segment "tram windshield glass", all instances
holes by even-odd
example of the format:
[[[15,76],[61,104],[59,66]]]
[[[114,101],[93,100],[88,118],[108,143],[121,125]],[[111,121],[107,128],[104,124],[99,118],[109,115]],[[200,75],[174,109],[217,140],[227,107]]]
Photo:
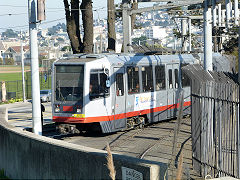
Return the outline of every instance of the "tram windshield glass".
[[[84,73],[84,69],[83,65],[56,65],[56,73],[55,94],[56,92],[55,97],[56,101],[75,101],[82,102],[83,100],[83,89]]]

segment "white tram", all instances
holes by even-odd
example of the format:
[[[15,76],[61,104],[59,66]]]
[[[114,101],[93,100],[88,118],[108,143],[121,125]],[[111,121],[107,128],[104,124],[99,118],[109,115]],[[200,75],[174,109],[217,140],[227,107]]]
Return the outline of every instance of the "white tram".
[[[111,55],[74,55],[73,57],[65,59],[60,59],[54,62],[53,66],[52,87],[52,98],[53,120],[57,124],[60,131],[65,132],[71,131],[72,132],[86,130],[99,129],[104,133],[108,133],[136,126],[168,119],[177,116],[177,108],[179,101],[179,94],[180,90],[184,89],[184,114],[190,114],[190,80],[181,71],[181,67],[188,64],[199,63],[199,61],[190,54],[166,55],[152,55],[148,56],[132,54],[133,55]]]

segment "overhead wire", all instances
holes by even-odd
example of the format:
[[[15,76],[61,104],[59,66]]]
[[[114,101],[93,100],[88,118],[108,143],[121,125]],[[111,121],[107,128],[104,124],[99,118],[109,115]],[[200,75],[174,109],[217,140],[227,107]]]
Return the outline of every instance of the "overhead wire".
[[[15,13],[17,14],[12,13],[9,13],[5,14],[0,14],[0,16],[10,16],[23,15],[28,13]]]
[[[19,26],[13,26],[4,28],[0,28],[1,29],[12,29],[26,27],[30,26],[28,25],[21,25]],[[64,17],[65,18],[60,18],[53,20],[42,22],[40,23],[42,24],[46,24],[58,21],[63,20],[66,18]]]

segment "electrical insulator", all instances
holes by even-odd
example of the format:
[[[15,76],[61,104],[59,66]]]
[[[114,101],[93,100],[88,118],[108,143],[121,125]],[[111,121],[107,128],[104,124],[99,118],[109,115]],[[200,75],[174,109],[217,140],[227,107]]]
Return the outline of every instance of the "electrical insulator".
[[[46,20],[45,9],[45,0],[37,0],[37,17],[38,21],[41,21]]]

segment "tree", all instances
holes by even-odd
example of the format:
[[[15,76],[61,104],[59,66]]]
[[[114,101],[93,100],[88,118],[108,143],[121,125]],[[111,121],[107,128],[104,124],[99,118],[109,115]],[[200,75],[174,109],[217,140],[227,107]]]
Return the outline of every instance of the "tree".
[[[147,36],[146,38],[146,36],[142,36],[138,38],[133,38],[132,40],[133,44],[142,45],[146,45]]]
[[[7,29],[6,31],[2,33],[2,35],[3,37],[14,38],[18,36],[17,32],[16,34],[12,29]]]
[[[81,8],[83,24],[84,33],[83,42],[82,42],[80,37],[79,10],[79,0],[70,0],[71,8],[68,2],[68,0],[63,0],[65,8],[65,12],[67,25],[67,30],[71,44],[72,49],[74,54],[83,52],[86,53],[92,53],[93,49],[93,19],[92,4],[92,0],[83,0],[80,7]]]
[[[8,65],[14,65],[15,62],[13,58],[6,58],[5,60],[5,64]]]
[[[79,0],[71,0],[71,9],[70,11],[70,6],[68,2],[68,0],[63,0],[65,8],[66,21],[67,25],[67,33],[68,33],[71,44],[72,49],[74,54],[79,53],[83,51],[83,44],[80,37],[80,33],[79,18]]]
[[[71,49],[71,47],[69,46],[65,46],[60,50],[63,51],[70,51]]]
[[[115,13],[114,0],[109,0],[107,1],[108,11],[108,22],[107,20],[108,28],[108,48],[106,48],[110,51],[115,51],[116,34],[115,29]]]
[[[82,0],[81,6],[80,6],[82,14],[83,26],[84,31],[83,44],[83,52],[86,53],[92,53],[93,51],[93,19],[92,4],[92,0]]]
[[[65,31],[66,33],[66,25],[63,23],[58,23],[58,24],[49,28],[48,29],[48,35],[56,35],[59,30],[62,29],[64,33]]]
[[[43,55],[39,55],[39,66],[42,67],[42,61],[45,59],[47,59],[47,57]]]

